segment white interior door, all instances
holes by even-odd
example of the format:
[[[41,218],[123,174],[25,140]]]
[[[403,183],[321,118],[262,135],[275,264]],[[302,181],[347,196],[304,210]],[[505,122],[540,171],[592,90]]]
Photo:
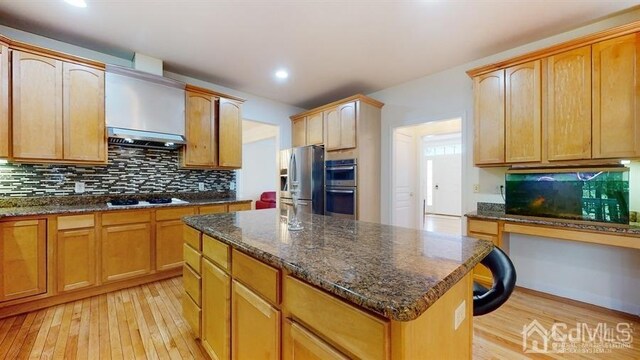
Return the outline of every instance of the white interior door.
[[[416,227],[416,215],[417,211],[415,197],[416,168],[415,147],[413,135],[404,133],[400,130],[394,131],[394,166],[393,177],[394,181],[393,198],[393,225],[414,228]]]
[[[453,154],[449,155],[443,155],[430,157],[433,161],[433,203],[430,209],[431,213],[456,216],[461,216],[461,154]]]

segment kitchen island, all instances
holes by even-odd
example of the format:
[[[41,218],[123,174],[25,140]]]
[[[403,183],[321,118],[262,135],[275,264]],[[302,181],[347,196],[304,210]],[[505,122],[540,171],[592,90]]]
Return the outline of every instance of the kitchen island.
[[[237,213],[185,217],[184,284],[183,312],[195,335],[212,358],[222,359],[263,358],[271,359],[336,358],[412,359],[421,358],[471,358],[472,322],[472,280],[470,270],[493,249],[490,242],[384,225],[316,215],[303,215],[304,231],[287,231],[286,218],[278,208]]]

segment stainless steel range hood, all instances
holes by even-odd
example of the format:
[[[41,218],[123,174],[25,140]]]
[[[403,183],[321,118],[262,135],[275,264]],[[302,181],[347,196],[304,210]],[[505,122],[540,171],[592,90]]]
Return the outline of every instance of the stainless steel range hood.
[[[116,66],[107,66],[105,82],[106,103],[106,120],[108,131],[109,143],[125,146],[130,146],[150,148],[176,149],[185,144],[185,84],[174,80],[143,72]]]

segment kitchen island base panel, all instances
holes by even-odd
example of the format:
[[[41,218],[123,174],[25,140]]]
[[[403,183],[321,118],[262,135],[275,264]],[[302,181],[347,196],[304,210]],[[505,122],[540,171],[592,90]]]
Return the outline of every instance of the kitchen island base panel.
[[[210,258],[203,254],[203,261],[227,279],[217,285],[217,291],[232,292],[232,304],[199,307],[195,304],[189,312],[194,339],[202,337],[204,347],[213,357],[227,360],[237,358],[231,354],[252,353],[268,354],[273,359],[346,358],[389,359],[440,359],[444,358],[471,359],[472,347],[472,305],[472,272],[466,274],[417,318],[409,321],[392,320],[363,308],[357,304],[340,298],[303,280],[296,277],[288,271],[276,269],[234,247],[227,255],[226,270],[210,262]],[[230,338],[214,347],[210,346],[203,329],[213,327],[231,330]],[[270,281],[254,283],[254,278],[245,274],[267,273]],[[207,235],[210,245],[221,246],[227,244]],[[252,324],[259,324],[260,329],[273,329],[260,334],[248,335],[258,330]],[[203,287],[202,302],[211,297]],[[241,293],[245,302],[239,302]],[[191,231],[190,227],[184,226],[187,232]],[[188,292],[182,296],[191,298]],[[236,350],[223,351],[229,347]],[[255,339],[264,340],[258,343]]]

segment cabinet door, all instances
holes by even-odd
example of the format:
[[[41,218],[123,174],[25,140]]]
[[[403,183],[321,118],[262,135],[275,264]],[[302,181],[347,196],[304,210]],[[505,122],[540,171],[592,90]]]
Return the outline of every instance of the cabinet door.
[[[327,127],[326,146],[326,150],[335,150],[340,149],[341,143],[341,127],[340,116],[337,108],[333,108],[325,111],[323,115]]]
[[[10,300],[40,294],[46,292],[46,220],[26,220],[19,221],[0,222],[0,300]]]
[[[64,140],[64,160],[71,160],[97,162],[106,162],[105,111],[104,80],[104,71],[85,66],[69,63],[63,63],[63,118]]]
[[[183,237],[183,227],[184,223],[180,220],[156,221],[156,269],[160,271],[181,267],[183,262],[183,258],[182,254],[184,238]]]
[[[292,147],[296,147],[303,146],[307,145],[306,140],[306,118],[302,117],[292,121]]]
[[[507,163],[530,162],[541,162],[541,60],[531,62],[505,69],[505,94],[506,98],[505,113],[505,147]]]
[[[216,152],[215,128],[214,124],[215,120],[215,100],[212,96],[196,92],[186,91],[186,134],[187,143],[183,149],[183,166],[208,167],[212,167],[217,165]]]
[[[324,138],[323,133],[324,129],[323,122],[323,113],[319,112],[306,117],[306,145],[316,145],[324,143]]]
[[[229,275],[206,259],[202,263],[202,317],[201,338],[203,346],[212,359],[225,360],[230,359],[230,317],[231,281]]]
[[[96,284],[96,266],[95,231],[94,227],[93,228],[79,229],[59,231],[57,238],[57,283],[58,291],[68,291],[92,286]]]
[[[504,70],[497,70],[497,71],[483,75],[478,76],[474,78],[474,108],[475,126],[474,149],[474,162],[476,165],[489,164],[500,164],[505,162],[505,148],[504,144],[505,128],[505,111],[504,107],[505,101],[504,90],[505,86],[504,79]]]
[[[9,66],[8,57],[9,51],[6,45],[0,45],[0,158],[4,158],[9,157],[10,153],[9,118]]]
[[[103,281],[114,281],[147,274],[151,272],[151,227],[150,223],[141,223],[137,224],[129,224],[103,227],[101,240],[102,244],[102,277]]]
[[[346,360],[348,358],[322,340],[300,325],[296,323],[287,320],[284,322],[283,337],[283,360]]]
[[[20,159],[30,159],[59,160],[63,158],[62,92],[62,62],[54,59],[25,52],[14,51],[12,64],[13,68],[12,96],[13,102],[13,157]]]
[[[240,103],[221,98],[220,101],[220,113],[219,132],[220,136],[219,159],[219,165],[223,167],[234,168],[242,168],[242,123]]]
[[[487,286],[491,286],[493,282],[491,271],[482,264],[477,264],[473,270],[473,275],[475,280]],[[469,232],[468,236],[477,239],[491,241],[495,246],[499,246],[498,241],[498,237],[487,234]]]
[[[339,106],[338,109],[340,120],[340,149],[347,149],[356,147],[356,102],[351,102]]]
[[[591,158],[591,45],[546,58],[546,124],[547,160],[574,160]]]
[[[640,156],[640,91],[638,87],[640,83],[640,33],[635,33],[594,44],[592,49],[593,61],[593,145],[592,149],[594,158],[607,158],[636,157]]]
[[[232,286],[233,290],[232,303],[232,349],[231,353],[234,360],[271,359],[278,359],[280,355],[280,313],[267,302],[238,282],[234,280]]]

